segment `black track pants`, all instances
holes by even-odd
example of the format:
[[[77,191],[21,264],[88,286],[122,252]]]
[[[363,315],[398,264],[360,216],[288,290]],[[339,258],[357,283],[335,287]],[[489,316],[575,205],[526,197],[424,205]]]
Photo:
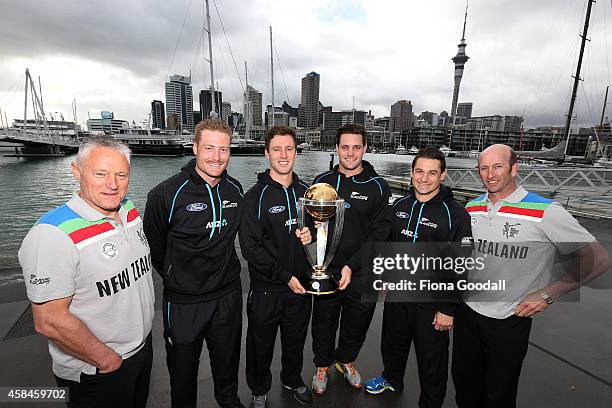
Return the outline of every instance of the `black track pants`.
[[[397,390],[402,390],[404,386],[403,382],[411,344],[414,343],[421,391],[418,404],[420,408],[442,407],[446,393],[448,375],[449,345],[449,331],[437,331],[432,324],[436,310],[422,307],[412,303],[386,302],[384,306],[382,335],[381,336],[381,347],[384,369],[382,376]]]
[[[254,395],[258,396],[267,394],[271,387],[271,373],[270,369],[277,332],[280,326],[282,355],[281,360],[281,381],[286,387],[297,388],[304,385],[301,375],[303,363],[303,352],[311,311],[311,304],[312,300],[310,295],[297,295],[289,291],[275,292],[256,290],[250,290],[247,306],[248,325],[246,345],[246,376],[248,385]]]
[[[348,363],[355,361],[363,344],[375,310],[376,302],[362,302],[359,293],[351,289],[351,284],[346,290],[330,295],[314,296],[312,324],[312,330],[314,361],[315,366],[320,367],[329,366],[335,362]],[[336,333],[340,325],[338,344],[336,348]]]
[[[221,407],[235,407],[238,403],[237,393],[242,323],[242,296],[239,288],[220,298],[205,302],[192,304],[182,304],[170,303],[163,299],[164,313],[164,335],[166,343],[167,363],[170,376],[172,408],[195,407],[197,396],[197,380],[201,350],[205,339],[208,348],[213,379],[215,399]]]
[[[456,311],[454,325],[452,374],[456,392],[456,402],[459,408],[506,408],[515,407],[521,367],[527,352],[529,336],[532,322],[531,318],[511,316],[505,319],[496,319],[484,316],[476,312],[463,303]]]
[[[109,373],[98,373],[94,375],[81,374],[80,382],[55,377],[57,385],[61,387],[69,387],[69,401],[66,405],[70,408],[145,408],[147,403],[153,355],[151,335],[149,335],[143,347],[135,354],[124,360],[119,369]]]

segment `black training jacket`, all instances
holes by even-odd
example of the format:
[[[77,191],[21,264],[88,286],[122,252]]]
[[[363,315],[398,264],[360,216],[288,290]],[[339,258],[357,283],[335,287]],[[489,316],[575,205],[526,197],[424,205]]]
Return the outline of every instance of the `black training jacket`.
[[[144,230],[149,242],[153,267],[162,275],[164,283],[164,294],[170,302],[181,303],[195,303],[218,298],[241,286],[239,275],[241,268],[236,252],[234,242],[240,224],[239,210],[244,194],[239,182],[224,172],[221,181],[213,187],[204,181],[196,171],[195,166],[197,160],[193,159],[182,168],[180,172],[156,186],[148,194],[144,219]]]
[[[366,161],[362,161],[363,171],[355,176],[347,177],[342,173],[338,171],[338,164],[332,170],[321,174],[314,179],[313,183],[327,183],[334,187],[341,198],[345,199],[344,227],[340,243],[336,253],[330,265],[330,271],[337,276],[343,266],[348,265],[352,270],[353,278],[361,273],[362,254],[359,249],[364,242],[386,242],[391,230],[391,208],[389,204],[391,193],[386,181],[376,173],[372,165]]]
[[[393,205],[393,223],[390,241],[419,243],[426,242],[456,242],[467,245],[463,255],[470,256],[472,239],[471,220],[468,211],[454,199],[452,191],[449,187],[441,185],[439,193],[427,202],[421,202],[416,199],[414,189],[410,189],[409,194],[396,200]],[[434,308],[449,316],[453,316],[456,307],[455,303],[431,302],[427,303],[417,303],[421,306]]]
[[[258,174],[257,183],[246,193],[241,208],[241,224],[239,234],[241,253],[248,263],[252,289],[276,291],[291,291],[287,285],[292,276],[302,279],[309,268],[304,249],[299,238],[294,234],[297,227],[297,207],[298,199],[303,196],[308,186],[294,173],[292,183],[289,187],[285,187],[271,178],[268,170]]]

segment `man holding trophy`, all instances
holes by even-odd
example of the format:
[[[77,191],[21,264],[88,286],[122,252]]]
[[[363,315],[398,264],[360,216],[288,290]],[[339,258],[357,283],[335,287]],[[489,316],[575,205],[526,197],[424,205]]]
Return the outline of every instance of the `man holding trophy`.
[[[359,389],[363,386],[362,379],[354,364],[365,339],[376,306],[375,302],[362,302],[360,284],[354,280],[361,275],[361,244],[370,241],[386,241],[391,229],[391,208],[389,204],[390,190],[386,183],[375,171],[371,164],[362,160],[367,147],[364,127],[350,124],[338,129],[336,136],[336,148],[340,163],[335,168],[316,177],[312,188],[318,187],[319,182],[330,185],[318,190],[334,190],[344,202],[344,210],[330,210],[337,213],[326,221],[324,217],[316,218],[327,211],[316,211],[315,205],[305,209],[313,215],[314,221],[319,221],[316,240],[317,264],[313,265],[315,272],[310,282],[315,288],[310,287],[308,291],[319,295],[314,297],[312,327],[314,362],[317,368],[312,385],[314,393],[322,394],[326,391],[330,365],[334,364],[352,387]],[[317,280],[321,273],[332,276],[337,282],[337,292],[328,294],[333,291],[321,290],[322,285],[329,285],[329,280]],[[322,194],[324,203],[332,204],[326,209],[333,208],[334,199],[333,194]],[[317,190],[307,192],[306,199],[316,198]],[[315,246],[314,242],[307,247],[307,253],[312,254],[311,248]],[[336,347],[336,333],[340,326],[338,343]],[[326,247],[319,243],[322,239],[327,241]]]
[[[296,154],[296,136],[294,130],[286,126],[274,126],[268,132],[265,142],[265,154],[269,161],[269,169],[259,174],[257,183],[246,193],[242,208],[242,219],[239,235],[242,254],[247,261],[251,280],[247,304],[248,327],[246,345],[246,375],[248,385],[252,392],[251,408],[267,408],[267,394],[271,387],[271,364],[277,332],[280,326],[282,354],[281,386],[291,390],[298,401],[305,403],[312,401],[312,394],[302,379],[303,351],[311,310],[311,299],[300,281],[309,269],[302,243],[310,242],[309,228],[297,229],[298,199],[304,195],[307,187],[293,171]]]

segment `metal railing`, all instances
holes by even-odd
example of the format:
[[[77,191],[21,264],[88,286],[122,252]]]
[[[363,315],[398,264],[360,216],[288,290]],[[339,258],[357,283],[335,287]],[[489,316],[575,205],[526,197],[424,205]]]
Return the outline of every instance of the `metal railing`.
[[[527,189],[538,192],[555,193],[564,191],[583,194],[591,196],[603,196],[612,191],[612,169],[589,167],[574,168],[570,167],[554,167],[550,168],[521,168],[517,177],[518,183]],[[478,169],[447,169],[447,177],[444,183],[452,187],[470,187],[483,188]]]

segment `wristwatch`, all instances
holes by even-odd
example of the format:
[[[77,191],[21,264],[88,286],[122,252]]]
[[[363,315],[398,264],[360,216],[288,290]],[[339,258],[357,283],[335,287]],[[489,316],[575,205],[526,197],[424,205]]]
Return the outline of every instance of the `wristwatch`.
[[[554,301],[554,300],[550,294],[546,292],[543,292],[541,295],[542,297],[548,305],[552,304]]]

